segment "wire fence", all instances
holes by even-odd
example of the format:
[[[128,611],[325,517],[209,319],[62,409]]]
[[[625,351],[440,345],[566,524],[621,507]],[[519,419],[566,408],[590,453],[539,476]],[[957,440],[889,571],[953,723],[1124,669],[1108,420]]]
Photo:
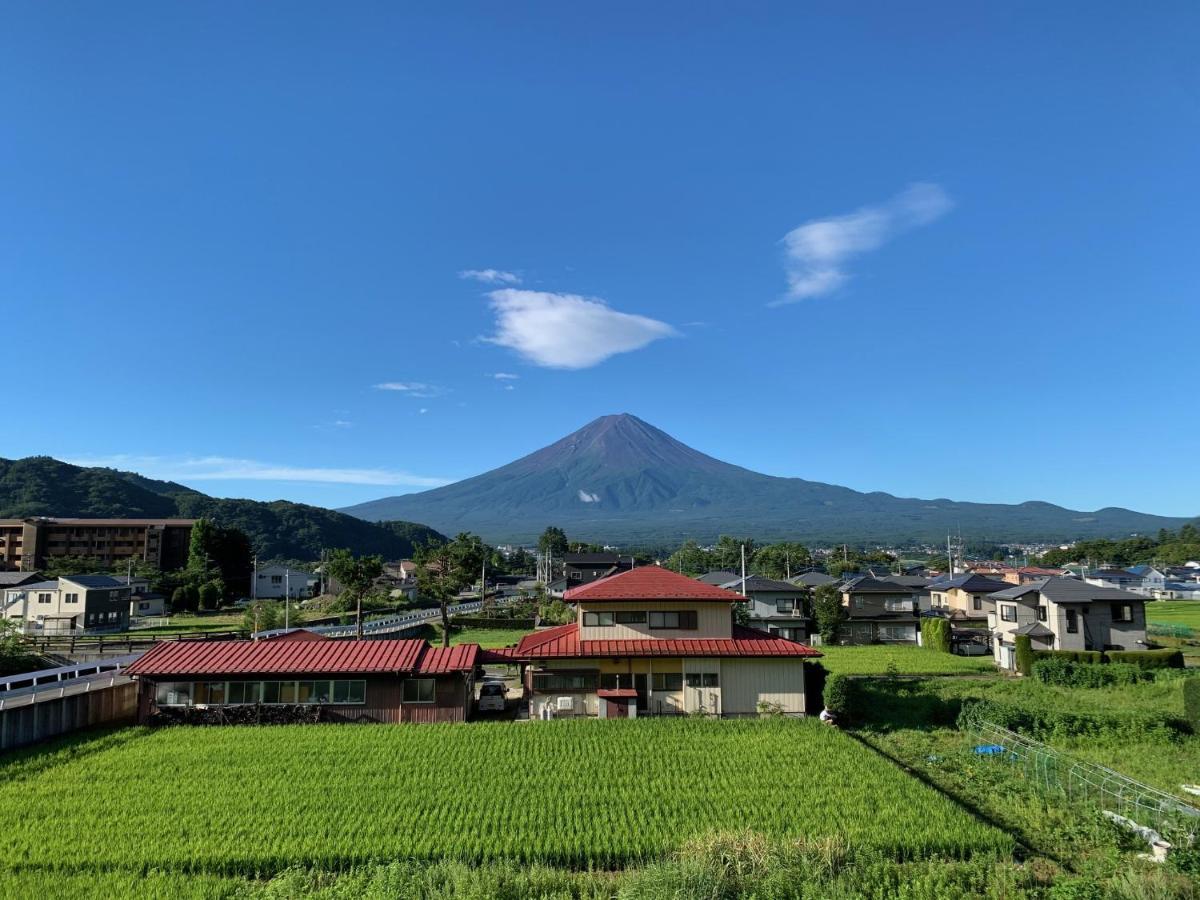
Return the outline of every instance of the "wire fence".
[[[1193,847],[1200,836],[1200,810],[1167,793],[1136,781],[1105,767],[1076,759],[1058,750],[987,721],[977,721],[972,730],[983,740],[995,759],[1019,768],[1024,777],[1044,792],[1063,795],[1073,801],[1081,802],[1121,815],[1155,831],[1176,846]]]

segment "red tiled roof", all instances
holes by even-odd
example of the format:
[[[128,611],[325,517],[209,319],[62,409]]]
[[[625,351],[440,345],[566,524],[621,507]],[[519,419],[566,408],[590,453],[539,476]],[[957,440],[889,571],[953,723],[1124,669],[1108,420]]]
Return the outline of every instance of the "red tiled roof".
[[[729,603],[746,600],[740,594],[702,582],[658,566],[645,566],[628,570],[566,591],[563,598],[569,602],[619,601],[642,600],[680,600],[722,602]]]
[[[474,669],[479,649],[478,644],[464,644],[447,648],[428,647],[423,653],[415,670],[418,674],[431,675],[470,671]]]
[[[579,627],[573,623],[526,636],[517,647],[515,656],[526,659],[628,657],[821,657],[821,653],[809,646],[749,628],[733,625],[732,638],[664,639],[650,638],[634,640],[603,640],[579,641]]]
[[[409,672],[415,669],[421,654],[428,646],[424,640],[389,640],[184,641],[163,641],[123,670],[132,675],[171,676],[266,674],[361,674]]]

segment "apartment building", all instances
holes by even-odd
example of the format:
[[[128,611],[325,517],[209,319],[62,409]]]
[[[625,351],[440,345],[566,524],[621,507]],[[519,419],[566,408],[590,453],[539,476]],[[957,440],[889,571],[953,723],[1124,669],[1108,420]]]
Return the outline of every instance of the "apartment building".
[[[36,517],[23,519],[0,519],[0,570],[35,571],[46,566],[49,559],[66,556],[94,558],[107,565],[131,559],[148,562],[165,571],[182,568],[186,564],[192,526],[194,519],[101,519]]]

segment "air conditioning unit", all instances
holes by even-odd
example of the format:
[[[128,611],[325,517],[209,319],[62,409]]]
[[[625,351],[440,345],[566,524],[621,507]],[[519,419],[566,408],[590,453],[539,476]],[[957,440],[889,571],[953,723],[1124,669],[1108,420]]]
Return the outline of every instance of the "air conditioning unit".
[[[574,712],[574,698],[569,696],[561,696],[556,699],[556,710],[562,712]]]

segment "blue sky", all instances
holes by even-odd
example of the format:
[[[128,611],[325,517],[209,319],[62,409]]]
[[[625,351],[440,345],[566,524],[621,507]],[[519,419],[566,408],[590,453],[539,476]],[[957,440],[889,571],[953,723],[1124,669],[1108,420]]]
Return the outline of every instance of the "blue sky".
[[[753,469],[905,495],[995,501],[1047,500],[1085,509],[1115,504],[1164,514],[1200,514],[1200,419],[1196,418],[1200,208],[1200,10],[1193,4],[778,4],[289,4],[9,4],[0,38],[0,294],[10,371],[3,457],[37,454],[122,465],[218,494],[341,505],[455,480],[512,460],[606,413],[632,412],[700,450]]]

